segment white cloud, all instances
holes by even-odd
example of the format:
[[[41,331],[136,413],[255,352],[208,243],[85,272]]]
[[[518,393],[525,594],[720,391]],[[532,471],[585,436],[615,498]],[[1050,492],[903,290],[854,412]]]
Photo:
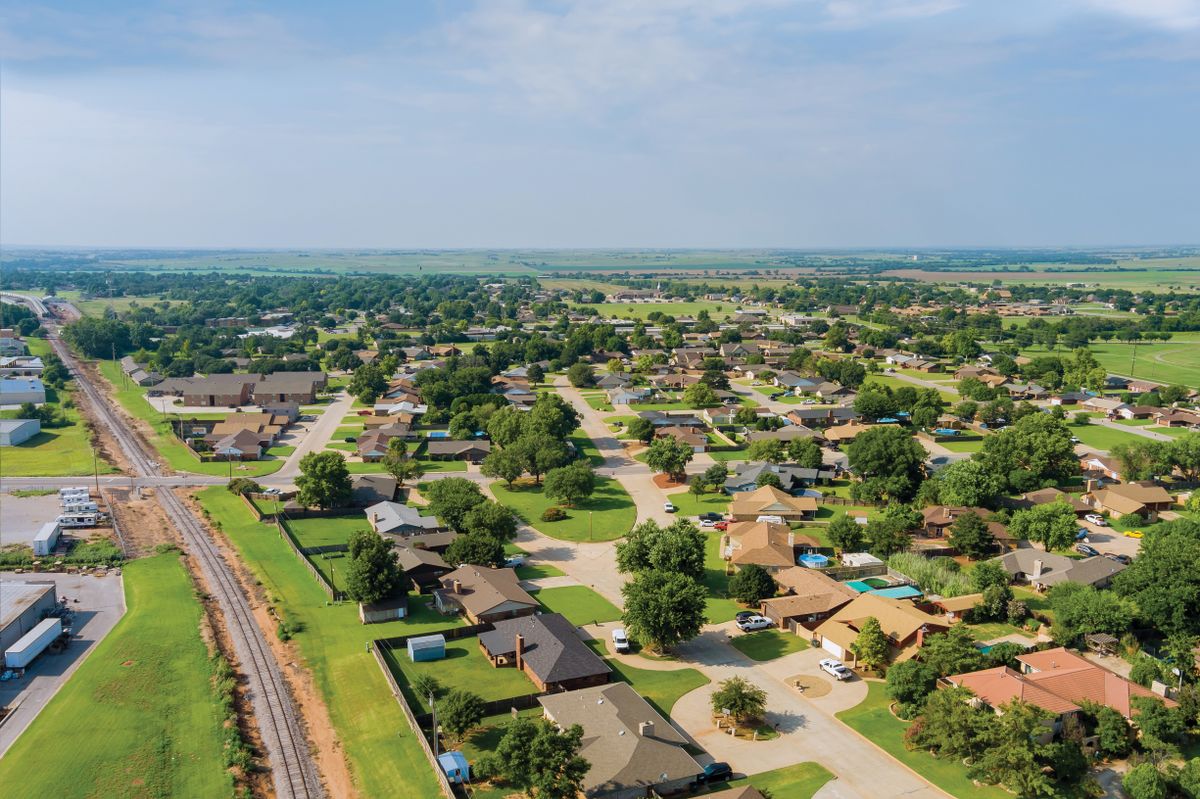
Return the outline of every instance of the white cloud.
[[[1116,15],[1143,22],[1154,26],[1176,31],[1187,31],[1200,28],[1200,0],[1082,0],[1082,5],[1093,10]]]

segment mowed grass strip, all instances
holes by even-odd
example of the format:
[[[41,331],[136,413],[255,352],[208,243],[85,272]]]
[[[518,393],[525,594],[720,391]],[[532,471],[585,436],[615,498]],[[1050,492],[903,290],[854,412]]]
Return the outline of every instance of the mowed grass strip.
[[[366,799],[400,796],[438,796],[438,788],[428,763],[393,697],[367,643],[373,639],[424,633],[461,624],[457,617],[445,617],[425,607],[426,598],[410,596],[409,619],[365,626],[360,623],[355,603],[329,605],[327,595],[271,527],[255,522],[243,504],[221,486],[197,492],[202,505],[221,526],[261,584],[269,599],[301,627],[292,638],[326,705],[360,795]]]
[[[167,553],[128,563],[123,571],[128,612],[62,688],[0,762],[0,795],[90,799],[94,797],[232,797],[233,781],[224,765],[222,750],[222,718],[215,701],[208,652],[198,633],[201,610],[179,556]]]
[[[768,629],[751,633],[734,635],[730,641],[731,645],[753,660],[764,661],[776,659],[808,648],[807,642],[800,636],[774,629]]]
[[[533,595],[549,612],[560,613],[576,626],[616,621],[622,617],[621,611],[598,593],[584,586],[564,586],[553,588],[548,588],[537,591]]]
[[[909,723],[897,719],[889,709],[890,700],[887,696],[883,682],[870,682],[867,698],[857,706],[835,714],[839,719],[915,772],[952,796],[986,799],[1004,799],[1012,795],[997,786],[977,785],[967,777],[966,768],[959,760],[937,758],[924,751],[910,751],[905,747],[903,737]]]
[[[79,412],[73,408],[61,408],[70,424],[64,427],[46,428],[20,445],[5,447],[0,450],[0,475],[38,477],[91,475],[96,471],[103,475],[113,473],[117,470],[104,460],[94,460],[89,432]],[[16,418],[17,411],[3,411],[3,418]],[[48,388],[48,399],[51,392]]]
[[[756,774],[749,777],[728,782],[725,787],[732,788],[740,788],[750,785],[774,799],[810,799],[821,787],[834,778],[833,774],[823,766],[814,762],[804,762],[769,771]],[[718,790],[724,789],[718,785]]]
[[[605,661],[614,670],[613,681],[623,681],[628,683],[664,716],[669,716],[674,705],[682,696],[709,683],[709,679],[696,669],[686,668],[671,670],[658,670],[640,669],[610,658]]]
[[[564,508],[568,518],[554,522],[542,521],[541,516],[546,509],[557,504],[545,495],[542,486],[519,482],[510,488],[498,482],[491,485],[490,489],[498,501],[513,510],[528,524],[549,537],[570,541],[608,541],[623,537],[632,527],[636,519],[636,508],[630,496],[616,479],[597,475],[595,491],[592,496],[569,508]]]

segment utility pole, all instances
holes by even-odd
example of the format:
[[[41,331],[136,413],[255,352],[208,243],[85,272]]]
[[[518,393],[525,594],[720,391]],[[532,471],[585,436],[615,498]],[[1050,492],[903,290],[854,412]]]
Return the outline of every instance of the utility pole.
[[[100,488],[98,480],[98,455],[95,445],[92,448],[93,455],[94,475],[96,491],[98,496],[100,495]]]

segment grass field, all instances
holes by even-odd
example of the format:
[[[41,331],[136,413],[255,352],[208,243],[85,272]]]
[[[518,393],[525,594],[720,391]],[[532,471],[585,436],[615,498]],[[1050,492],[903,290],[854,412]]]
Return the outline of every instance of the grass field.
[[[621,611],[606,599],[586,586],[563,586],[555,588],[547,588],[535,592],[534,597],[550,612],[559,613],[577,626],[615,621],[621,619]]]
[[[607,303],[597,306],[590,306],[607,318],[646,319],[655,311],[668,316],[688,316],[695,317],[701,310],[706,310],[714,321],[722,321],[736,311],[734,304],[709,301],[685,301],[679,302],[645,303]],[[586,306],[571,305],[572,309]],[[611,286],[610,291],[617,287]]]
[[[689,668],[665,671],[641,669],[610,659],[608,663],[620,680],[628,683],[664,716],[669,716],[671,710],[680,697],[707,684],[711,681],[697,670]]]
[[[164,554],[128,563],[123,570],[128,611],[0,761],[0,794],[68,799],[166,797],[179,796],[232,797],[233,781],[222,760],[222,716],[215,702],[208,652],[198,633],[201,612],[192,585],[177,554]]]
[[[541,521],[541,514],[555,503],[545,496],[541,486],[520,484],[510,489],[498,482],[491,485],[490,489],[498,501],[512,509],[530,525],[547,536],[568,541],[607,541],[623,537],[632,527],[636,519],[636,508],[631,498],[619,482],[612,478],[597,476],[595,494],[566,511],[569,518],[555,522]]]
[[[892,375],[880,374],[868,374],[864,380],[864,384],[873,384],[887,386],[894,390],[899,388],[908,387],[918,389],[927,388]],[[950,405],[958,403],[961,398],[955,393],[939,388],[938,392],[943,401]]]
[[[230,465],[226,462],[201,462],[171,432],[171,422],[155,411],[144,398],[145,389],[132,384],[122,388],[123,376],[118,362],[103,360],[98,362],[99,370],[112,386],[112,394],[131,415],[146,422],[153,431],[149,441],[173,470],[219,476],[230,474]],[[233,476],[258,477],[273,473],[283,466],[285,458],[284,457],[238,463],[233,466]]]
[[[183,300],[169,300],[163,299],[158,296],[120,296],[110,299],[106,297],[101,297],[82,299],[82,293],[76,290],[59,291],[58,296],[69,301],[79,309],[84,315],[102,317],[110,307],[119,315],[139,306],[143,307],[158,306],[163,303],[170,305],[178,305],[183,304]]]
[[[1169,341],[1144,342],[1140,343],[1092,342],[1087,346],[1101,365],[1112,373],[1156,382],[1200,388],[1200,345],[1200,333],[1194,332],[1174,333]],[[1031,357],[1048,354],[1044,347],[1037,346],[1023,350],[1022,354]],[[1061,355],[1067,353],[1062,347],[1055,351]],[[1200,278],[1200,273],[1195,273],[1192,279]]]
[[[1097,424],[1079,425],[1070,424],[1068,428],[1073,436],[1077,438],[1087,446],[1108,451],[1118,444],[1146,441],[1150,439],[1131,432],[1115,429]]]
[[[587,458],[593,467],[598,467],[603,465],[604,459],[590,437],[581,429],[575,429],[567,439],[575,446],[577,451],[582,457]]]
[[[730,641],[731,645],[753,660],[758,661],[772,660],[790,654],[807,649],[809,645],[800,636],[773,629],[769,629],[747,634],[736,634]]]
[[[698,497],[687,491],[668,494],[671,502],[677,507],[679,517],[691,517],[710,512],[725,513],[732,499],[730,495],[723,493],[709,493]]]
[[[80,413],[75,408],[61,408],[70,424],[64,427],[44,428],[39,433],[20,445],[0,448],[0,476],[23,476],[38,477],[92,475],[97,468],[100,474],[109,474],[118,471],[104,460],[94,460],[89,432]],[[4,418],[16,418],[17,410],[1,412]],[[47,405],[56,392],[47,388]]]
[[[952,452],[961,453],[972,453],[979,452],[983,446],[983,438],[977,438],[972,440],[944,440],[935,443]]]
[[[375,638],[414,634],[453,626],[460,622],[429,610],[416,599],[410,603],[410,617],[406,620],[362,626],[353,603],[330,605],[326,595],[308,571],[271,529],[254,521],[243,504],[222,487],[213,487],[197,493],[205,509],[219,522],[272,601],[286,612],[301,628],[293,637],[303,662],[312,673],[350,765],[355,783],[364,799],[403,796],[435,796],[439,791],[417,741],[412,735],[372,655],[366,651],[366,643]]]
[[[524,673],[515,668],[497,668],[492,666],[481,650],[476,636],[446,641],[445,658],[439,660],[422,662],[412,662],[405,652],[397,652],[394,660],[410,684],[420,675],[429,675],[435,677],[446,692],[458,689],[471,691],[487,701],[504,699],[536,692],[536,688]]]
[[[705,574],[702,582],[708,594],[706,601],[706,615],[709,623],[720,623],[734,619],[737,612],[744,609],[740,604],[727,596],[728,578],[725,572],[726,563],[720,556],[720,546],[721,534],[716,531],[707,531],[705,542]]]
[[[804,762],[754,775],[750,777],[728,782],[726,788],[740,788],[748,785],[754,787],[773,799],[810,799],[817,791],[835,776],[823,766],[814,762]]]
[[[835,714],[839,719],[917,773],[952,796],[988,799],[1003,799],[1012,795],[996,786],[976,785],[966,775],[966,768],[958,760],[943,760],[921,751],[910,751],[904,746],[903,735],[909,724],[896,718],[889,710],[889,701],[882,682],[870,682],[867,698],[858,706]]]

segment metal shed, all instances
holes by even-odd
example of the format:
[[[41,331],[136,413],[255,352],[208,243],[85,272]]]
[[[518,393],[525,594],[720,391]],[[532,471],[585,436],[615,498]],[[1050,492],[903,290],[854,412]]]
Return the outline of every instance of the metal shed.
[[[407,644],[408,653],[411,661],[416,662],[439,660],[445,658],[445,636],[440,634],[421,636],[408,639]]]

